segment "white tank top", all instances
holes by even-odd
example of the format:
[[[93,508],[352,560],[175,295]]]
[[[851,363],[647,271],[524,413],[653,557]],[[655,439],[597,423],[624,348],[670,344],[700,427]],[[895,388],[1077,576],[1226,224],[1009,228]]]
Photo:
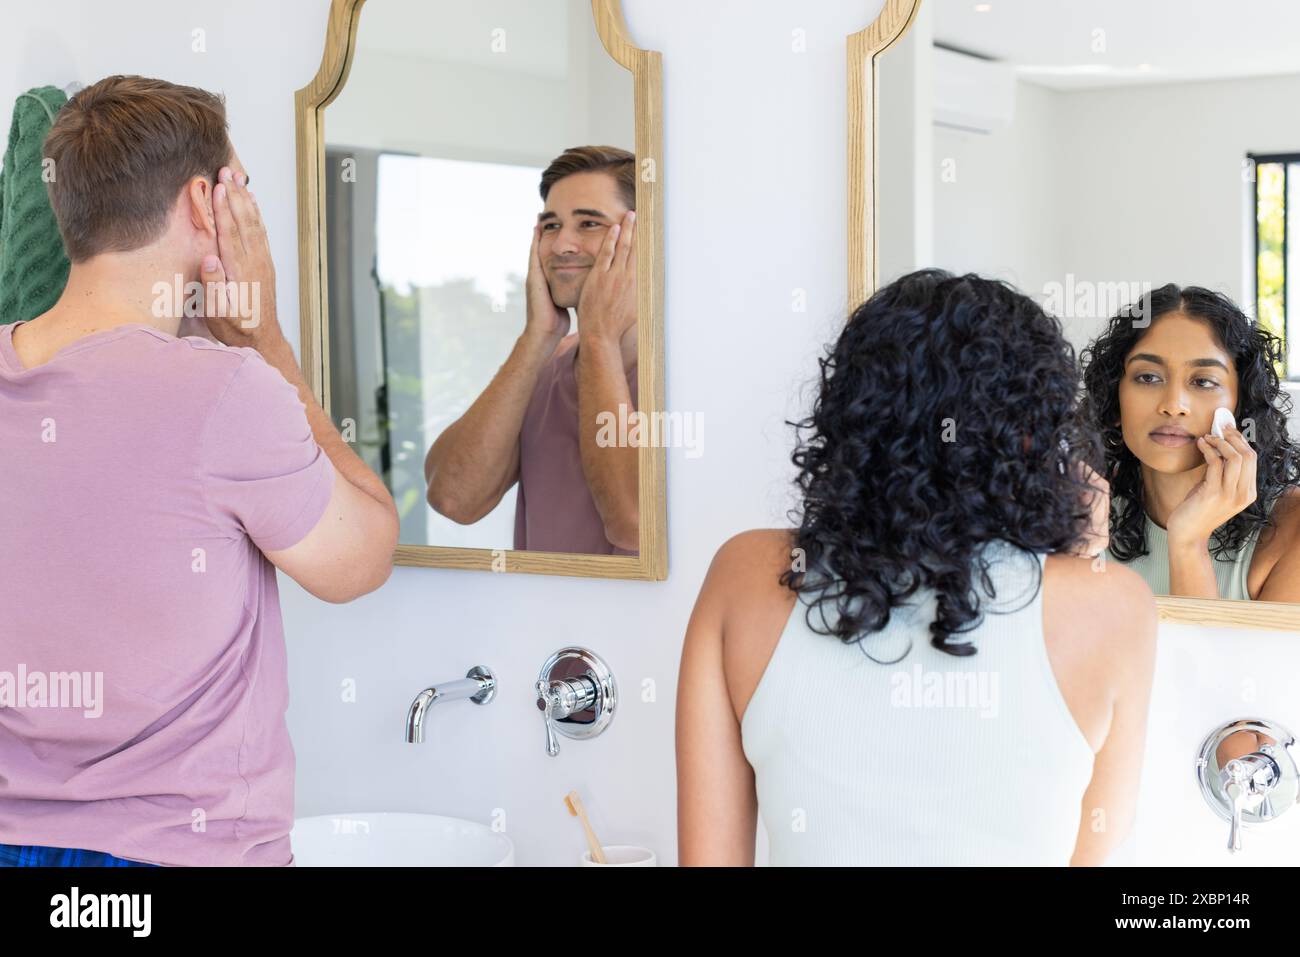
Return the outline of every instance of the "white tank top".
[[[979,652],[959,658],[932,647],[928,629],[935,607],[933,592],[920,592],[912,605],[896,609],[886,629],[862,639],[861,648],[812,631],[805,621],[805,598],[796,601],[778,644],[742,718],[742,744],[755,774],[760,813],[767,832],[772,866],[1067,865],[1076,843],[1083,795],[1091,779],[1094,755],[1056,683],[1044,643],[1042,609],[1043,556],[1032,556],[999,541],[985,546],[997,599],[987,599],[975,577],[985,619],[968,636]]]
[[[1121,563],[1141,576],[1157,596],[1168,596],[1171,591],[1171,576],[1169,562],[1168,532],[1144,514],[1145,539],[1148,554]],[[1261,529],[1256,529],[1247,537],[1238,551],[1224,556],[1211,554],[1211,565],[1216,581],[1219,598],[1227,600],[1250,601],[1248,578]],[[1120,562],[1108,548],[1106,554],[1109,559]]]

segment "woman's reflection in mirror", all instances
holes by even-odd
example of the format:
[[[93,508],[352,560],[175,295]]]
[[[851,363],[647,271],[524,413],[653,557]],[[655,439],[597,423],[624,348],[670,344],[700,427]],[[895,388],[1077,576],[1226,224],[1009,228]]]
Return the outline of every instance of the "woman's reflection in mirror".
[[[1107,452],[1106,476],[1112,495],[1108,555],[1136,570],[1158,594],[1203,598],[1300,602],[1300,452],[1287,430],[1291,402],[1277,375],[1284,349],[1280,340],[1252,321],[1226,296],[1203,288],[1169,285],[1155,290],[1111,320],[1107,329],[1084,353],[1086,400]],[[1217,408],[1232,411],[1236,423],[1211,434]]]

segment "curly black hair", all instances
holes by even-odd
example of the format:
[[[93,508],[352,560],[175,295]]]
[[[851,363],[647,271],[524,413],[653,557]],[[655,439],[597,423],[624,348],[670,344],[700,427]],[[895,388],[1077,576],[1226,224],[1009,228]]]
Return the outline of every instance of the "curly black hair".
[[[1119,388],[1126,358],[1154,323],[1167,313],[1180,312],[1207,323],[1219,346],[1232,358],[1238,377],[1238,397],[1234,415],[1238,423],[1253,420],[1253,442],[1257,455],[1257,500],[1214,532],[1211,549],[1216,558],[1227,558],[1236,553],[1251,534],[1271,524],[1270,513],[1280,494],[1300,481],[1300,458],[1286,428],[1292,401],[1281,385],[1276,369],[1283,356],[1283,341],[1249,319],[1226,295],[1203,288],[1169,284],[1151,291],[1110,319],[1106,331],[1083,350],[1085,405],[1093,425],[1101,437],[1105,453],[1105,476],[1111,487],[1109,549],[1118,560],[1126,562],[1147,554],[1144,492],[1141,463],[1124,442],[1120,422]]]
[[[1068,551],[1080,543],[1089,525],[1087,467],[1100,471],[1101,448],[1079,405],[1079,365],[1057,319],[1005,282],[929,269],[907,274],[875,293],[853,312],[837,341],[820,360],[820,390],[809,417],[792,424],[800,437],[792,457],[802,498],[794,544],[803,553],[805,572],[783,571],[780,583],[801,595],[815,596],[805,613],[809,628],[851,644],[888,626],[892,612],[924,587],[935,590],[935,618],[929,627],[933,647],[958,657],[977,653],[972,643],[959,637],[978,626],[984,616],[976,578],[988,597],[996,597],[981,546],[993,540],[1006,541],[1023,554]]]

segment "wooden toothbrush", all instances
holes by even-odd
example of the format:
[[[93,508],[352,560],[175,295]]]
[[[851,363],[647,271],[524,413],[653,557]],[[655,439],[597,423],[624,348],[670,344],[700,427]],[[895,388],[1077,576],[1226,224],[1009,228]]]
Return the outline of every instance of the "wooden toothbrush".
[[[583,805],[577,791],[573,789],[564,799],[565,805],[571,815],[579,818],[584,830],[593,861],[603,865],[607,864],[606,858],[589,822]]]

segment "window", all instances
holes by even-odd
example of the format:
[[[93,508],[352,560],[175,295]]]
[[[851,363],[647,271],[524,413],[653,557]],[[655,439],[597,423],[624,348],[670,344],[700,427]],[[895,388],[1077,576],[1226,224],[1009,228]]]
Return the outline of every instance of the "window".
[[[1300,379],[1300,237],[1295,228],[1300,221],[1300,153],[1250,155],[1254,171],[1254,231],[1255,313],[1264,328],[1283,339],[1286,346],[1285,367],[1277,371],[1286,378]]]
[[[374,287],[379,295],[378,335],[381,343],[391,469],[387,477],[402,520],[401,542],[444,546],[510,548],[513,544],[516,492],[511,488],[490,514],[465,527],[433,511],[425,502],[424,459],[432,443],[479,396],[508,357],[525,325],[525,285],[533,229],[543,205],[538,189],[544,167],[384,153],[378,157],[375,211]]]

